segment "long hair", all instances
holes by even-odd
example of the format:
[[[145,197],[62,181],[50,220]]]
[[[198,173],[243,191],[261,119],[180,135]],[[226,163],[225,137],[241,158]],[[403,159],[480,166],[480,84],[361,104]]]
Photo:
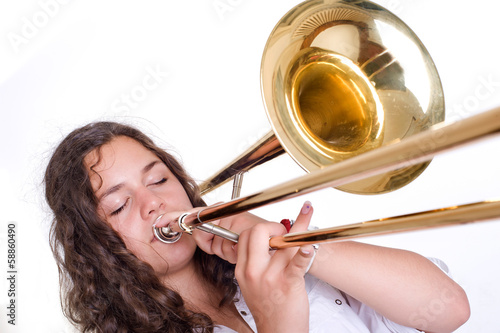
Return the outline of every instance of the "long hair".
[[[187,310],[181,296],[175,291],[169,289],[162,284],[151,266],[138,258],[127,249],[121,236],[97,215],[98,201],[92,188],[84,161],[85,156],[93,150],[99,151],[102,146],[118,136],[127,136],[137,141],[161,159],[182,184],[193,206],[204,206],[197,185],[175,158],[154,144],[152,140],[135,128],[112,122],[96,122],[75,130],[68,135],[56,149],[47,167],[44,178],[46,199],[54,215],[50,232],[50,244],[59,269],[62,308],[66,317],[83,332],[213,332],[214,323],[207,315]],[[237,289],[234,279],[234,266],[216,256],[207,254],[197,248],[194,256],[200,273],[208,284],[221,291],[220,306],[232,301]]]

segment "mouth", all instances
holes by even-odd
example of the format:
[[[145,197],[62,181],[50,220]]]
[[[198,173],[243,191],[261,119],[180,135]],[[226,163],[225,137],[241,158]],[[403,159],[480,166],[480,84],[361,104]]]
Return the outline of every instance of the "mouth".
[[[169,225],[161,227],[162,228],[157,228],[156,225],[161,219],[164,215],[159,215],[161,216],[158,216],[154,223],[152,227],[153,236],[151,242],[159,241],[166,244],[172,244],[176,242],[181,238],[182,234],[182,232],[173,232],[173,231],[169,226]]]
[[[161,219],[164,215],[165,214],[160,214],[156,219],[154,225],[156,225]]]
[[[151,242],[154,242],[158,240],[156,236],[155,237],[155,233],[154,229],[157,227],[155,227],[157,223],[161,220],[164,215],[165,214],[160,214],[156,219],[153,225],[153,234],[152,237]]]

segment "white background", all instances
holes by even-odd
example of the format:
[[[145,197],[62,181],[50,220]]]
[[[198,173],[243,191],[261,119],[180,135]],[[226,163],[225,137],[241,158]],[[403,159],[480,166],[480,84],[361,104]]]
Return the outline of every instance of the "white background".
[[[48,246],[48,226],[51,218],[43,200],[43,172],[52,149],[72,129],[95,120],[118,120],[137,125],[155,138],[159,144],[178,153],[194,178],[203,180],[255,141],[269,129],[260,94],[259,72],[262,53],[267,37],[278,20],[299,1],[229,0],[182,1],[88,1],[24,0],[1,2],[0,7],[0,148],[0,233],[1,239],[0,332],[71,332],[59,308],[57,269]],[[380,4],[393,11],[413,29],[429,50],[441,76],[446,98],[448,121],[457,120],[500,105],[500,88],[498,4],[497,0],[445,1],[377,0]],[[295,216],[304,200],[311,200],[315,208],[315,224],[321,227],[343,224],[499,197],[498,155],[500,140],[492,140],[437,157],[421,177],[403,189],[389,194],[374,196],[358,196],[331,189],[260,209],[254,213],[273,220]],[[362,239],[367,242],[403,248],[445,260],[455,278],[467,291],[472,307],[472,318],[458,332],[500,332],[500,267],[500,223],[493,221],[410,233]],[[243,193],[250,193],[304,173],[287,155],[246,175]],[[7,325],[6,234],[8,221],[17,222],[17,326]],[[228,189],[214,191],[207,199],[209,203],[228,199]],[[152,71],[158,73],[155,87],[141,91],[144,80]],[[122,98],[134,92],[137,98],[127,107]]]

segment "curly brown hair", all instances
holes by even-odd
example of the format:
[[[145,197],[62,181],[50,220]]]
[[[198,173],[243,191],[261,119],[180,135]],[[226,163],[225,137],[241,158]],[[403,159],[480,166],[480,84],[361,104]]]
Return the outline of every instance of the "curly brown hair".
[[[74,130],[58,146],[48,164],[44,177],[46,199],[54,215],[50,233],[50,244],[59,269],[62,308],[67,318],[83,332],[213,332],[214,323],[208,315],[188,310],[181,296],[161,283],[151,266],[138,258],[126,248],[124,241],[112,227],[100,218],[97,212],[98,202],[91,185],[84,161],[85,156],[118,136],[127,136],[137,141],[161,159],[182,184],[194,207],[205,205],[200,195],[197,185],[175,158],[160,148],[147,136],[133,127],[113,122],[96,122]],[[234,266],[214,255],[209,255],[197,248],[194,256],[199,272],[208,284],[223,292],[220,307],[231,302],[237,290],[234,277]]]

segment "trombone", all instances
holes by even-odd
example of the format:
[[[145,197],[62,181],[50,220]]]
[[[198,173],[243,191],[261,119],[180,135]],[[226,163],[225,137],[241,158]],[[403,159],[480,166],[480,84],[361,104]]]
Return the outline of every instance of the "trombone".
[[[382,7],[368,1],[320,0],[308,0],[295,7],[280,20],[269,37],[262,60],[261,73],[261,86],[266,109],[273,131],[200,186],[203,194],[234,178],[233,199],[228,202],[206,207],[196,213],[184,214],[168,227],[154,229],[155,237],[164,242],[175,242],[184,231],[190,233],[197,228],[237,242],[239,235],[209,223],[215,220],[329,187],[356,194],[374,194],[394,191],[408,184],[419,176],[436,154],[500,134],[500,107],[444,126],[444,99],[440,80],[432,59],[419,39],[404,22]],[[485,201],[475,203],[336,227],[274,237],[270,239],[270,248],[280,248],[396,232],[495,219],[500,217],[500,201]],[[239,197],[243,173],[285,152],[310,173],[296,179],[243,197]]]

